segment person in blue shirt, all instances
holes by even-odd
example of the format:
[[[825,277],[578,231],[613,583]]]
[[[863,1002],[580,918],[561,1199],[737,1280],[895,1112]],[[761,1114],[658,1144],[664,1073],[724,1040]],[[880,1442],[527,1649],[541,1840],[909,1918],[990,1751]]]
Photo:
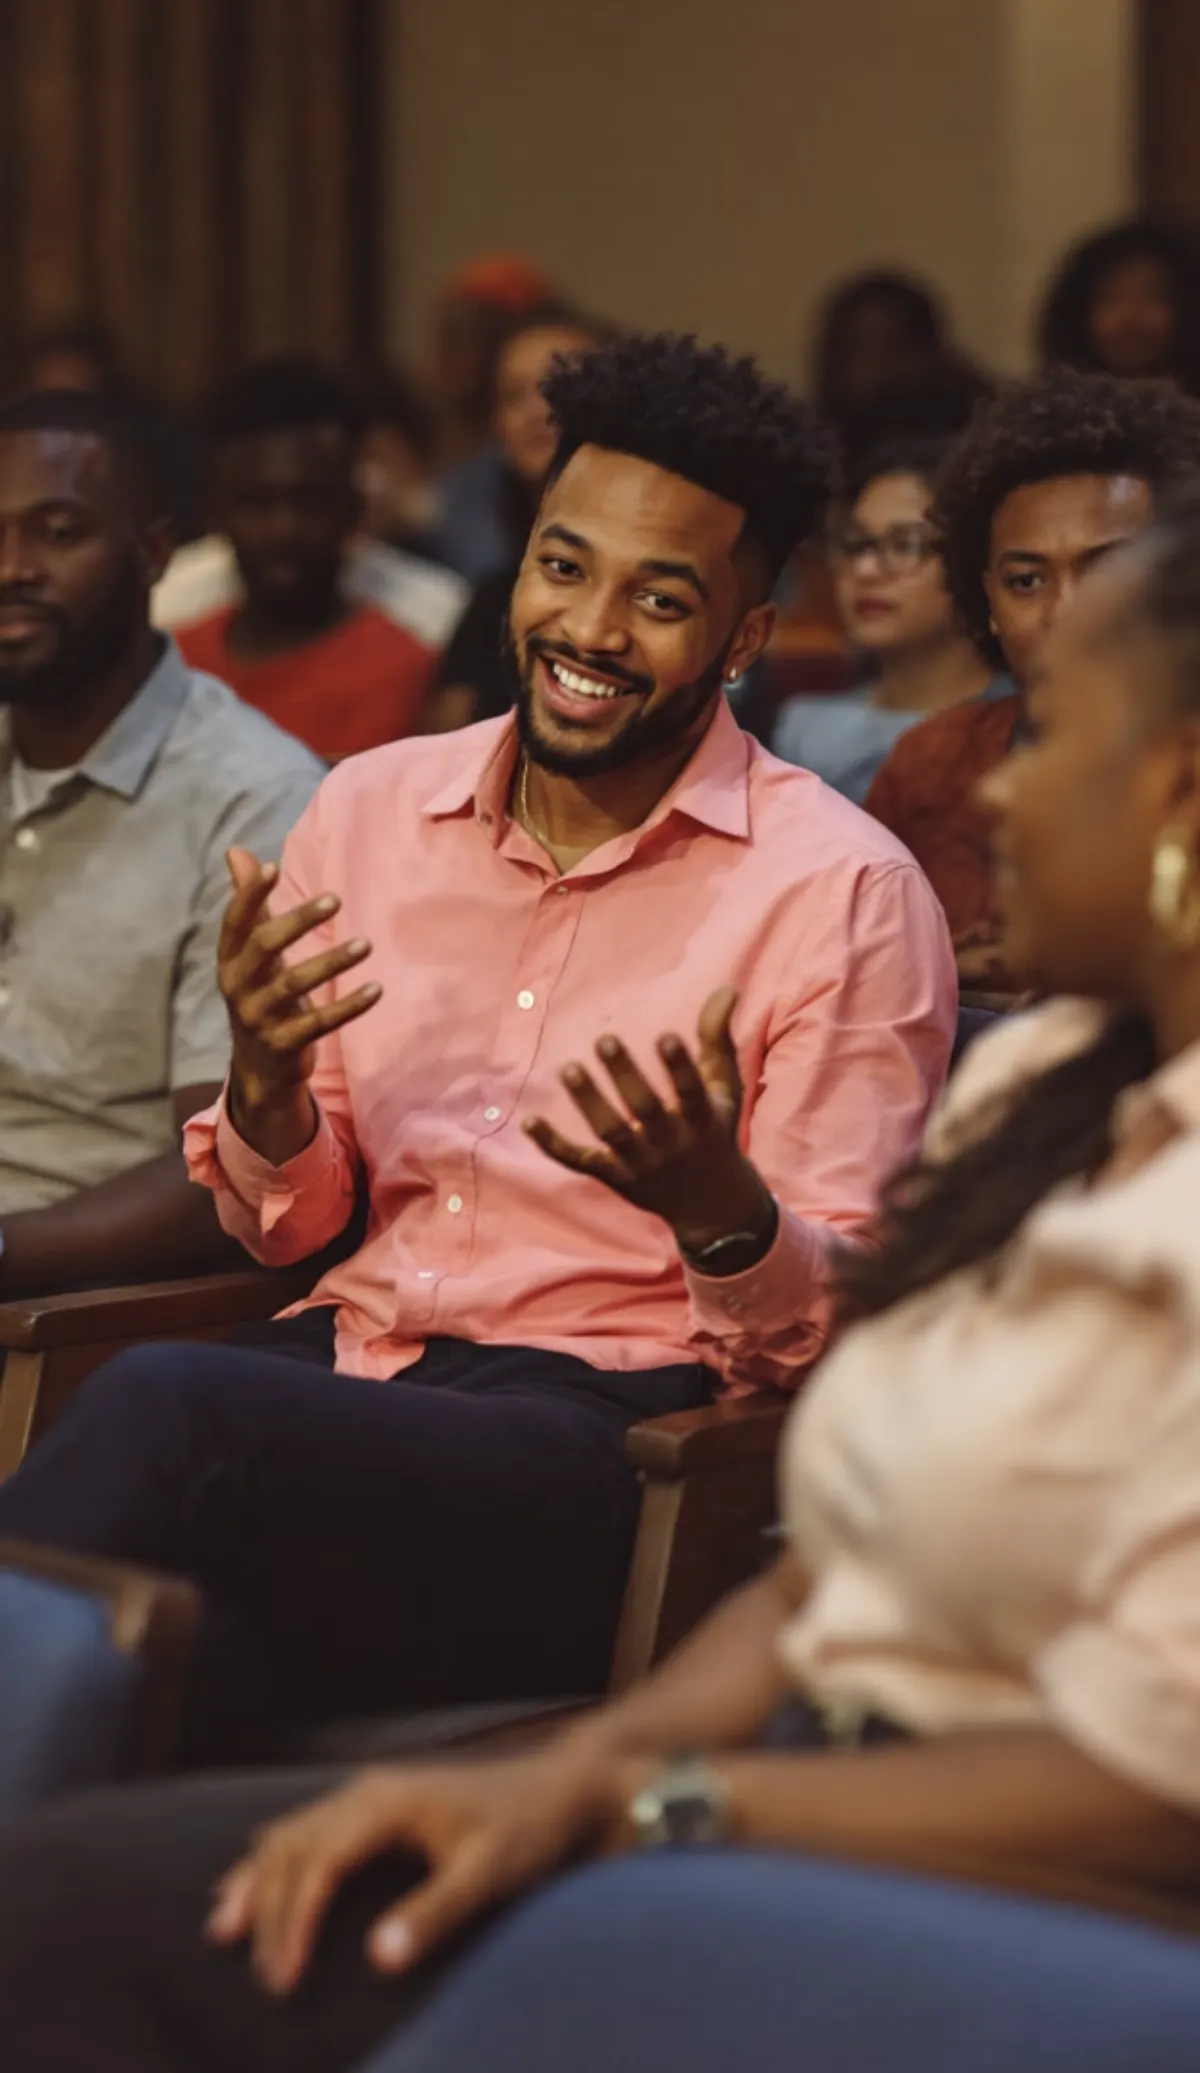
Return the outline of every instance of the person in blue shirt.
[[[851,487],[850,511],[832,535],[830,547],[838,606],[850,640],[863,663],[866,679],[857,689],[825,696],[798,695],[780,707],[771,747],[785,760],[808,768],[861,805],[875,773],[901,734],[928,714],[987,692],[992,675],[959,625],[946,584],[935,531],[929,516],[933,481],[952,441],[925,435],[892,440],[866,460]]]

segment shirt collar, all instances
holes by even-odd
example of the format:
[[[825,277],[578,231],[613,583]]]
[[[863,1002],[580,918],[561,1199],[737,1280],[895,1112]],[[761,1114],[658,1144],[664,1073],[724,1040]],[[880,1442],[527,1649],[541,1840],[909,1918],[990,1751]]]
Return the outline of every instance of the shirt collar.
[[[83,778],[126,799],[135,798],[189,694],[191,675],[173,639],[159,636],[165,640],[159,659],[137,692],[72,771],[73,779]],[[0,771],[6,771],[12,762],[13,748],[10,713],[0,713]]]
[[[750,839],[748,783],[750,744],[722,696],[712,722],[687,765],[637,833],[643,835],[673,814],[682,814],[708,829],[746,842]],[[479,732],[456,775],[425,802],[421,812],[429,819],[451,817],[474,805],[477,818],[498,844],[507,814],[509,794],[518,751],[516,715],[511,714],[497,726]]]
[[[78,764],[78,773],[94,784],[129,800],[137,796],[190,693],[191,674],[173,639],[166,636],[160,657],[136,694]]]

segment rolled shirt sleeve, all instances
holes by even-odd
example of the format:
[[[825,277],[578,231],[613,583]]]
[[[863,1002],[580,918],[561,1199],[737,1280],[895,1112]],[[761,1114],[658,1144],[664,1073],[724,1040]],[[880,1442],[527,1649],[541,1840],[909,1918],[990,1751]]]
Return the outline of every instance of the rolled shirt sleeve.
[[[217,1104],[189,1120],[184,1129],[184,1153],[192,1180],[212,1190],[222,1226],[264,1265],[286,1266],[323,1249],[343,1231],[354,1207],[360,1166],[342,1060],[340,1033],[322,1039],[310,1085],[317,1111],[317,1128],[311,1141],[298,1156],[277,1169],[259,1156],[239,1136],[230,1120],[224,1092]],[[280,878],[270,907],[280,914],[327,890],[322,881],[321,797],[318,790],[283,843]],[[289,954],[296,959],[311,957],[336,942],[337,916],[310,931]],[[315,990],[313,997],[319,1004],[336,996],[337,980]],[[211,952],[215,991],[216,944]],[[217,1078],[226,1072],[227,1059],[221,1062]],[[241,835],[230,835],[232,841],[250,841]]]
[[[1151,1413],[1145,1454],[1121,1485],[1106,1531],[1085,1576],[1080,1614],[1045,1650],[1034,1670],[1051,1719],[1097,1761],[1158,1798],[1200,1814],[1200,1459],[1195,1440],[1200,1421],[1200,1359],[1194,1353],[1156,1420]]]
[[[717,1367],[736,1388],[797,1385],[824,1345],[832,1308],[831,1268],[840,1244],[861,1237],[875,1211],[880,1180],[917,1153],[927,1113],[945,1078],[955,1023],[957,988],[952,948],[942,911],[917,866],[902,861],[856,872],[842,901],[828,901],[821,936],[795,941],[791,954],[810,978],[799,1003],[780,975],[778,1018],[767,1034],[753,1090],[748,1090],[745,1148],[780,1204],[779,1230],[767,1257],[743,1274],[717,1279],[686,1269],[694,1335],[700,1357]],[[823,961],[828,963],[828,985],[811,984]]]

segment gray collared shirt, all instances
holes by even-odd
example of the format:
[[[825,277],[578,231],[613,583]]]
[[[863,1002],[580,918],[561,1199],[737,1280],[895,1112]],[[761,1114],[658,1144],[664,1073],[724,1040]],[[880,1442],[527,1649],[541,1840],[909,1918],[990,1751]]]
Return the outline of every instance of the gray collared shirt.
[[[323,777],[325,768],[305,747],[244,704],[217,678],[188,669],[171,641],[138,693],[75,770],[37,810],[15,819],[10,776],[12,749],[7,716],[0,714],[0,1215],[51,1203],[165,1152],[178,1143],[171,1096],[179,1089],[222,1081],[228,1062],[228,1027],[216,977],[217,939],[230,884],[223,854],[232,843],[277,860],[286,835]]]

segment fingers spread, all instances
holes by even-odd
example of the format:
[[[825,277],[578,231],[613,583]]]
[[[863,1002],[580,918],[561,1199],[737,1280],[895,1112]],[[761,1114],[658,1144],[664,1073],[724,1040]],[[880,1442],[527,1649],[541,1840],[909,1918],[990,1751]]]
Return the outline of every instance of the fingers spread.
[[[262,867],[245,851],[231,850],[226,855],[234,890],[225,910],[222,922],[219,956],[232,957],[242,946],[259,919],[278,876],[277,866],[270,864]],[[242,860],[235,871],[234,858]]]
[[[536,1116],[526,1116],[521,1127],[546,1155],[570,1170],[601,1181],[619,1192],[623,1191],[629,1180],[628,1172],[617,1158],[598,1147],[578,1145],[562,1136],[546,1119]]]
[[[597,1051],[617,1092],[628,1107],[642,1130],[653,1139],[663,1137],[669,1126],[668,1114],[658,1095],[618,1037],[609,1036],[601,1039],[597,1046]]]
[[[570,1063],[562,1070],[561,1079],[575,1106],[598,1138],[605,1144],[623,1156],[635,1149],[637,1131],[627,1116],[619,1111],[600,1090],[586,1068],[577,1063]]]
[[[265,1003],[285,1002],[306,995],[345,971],[361,963],[370,955],[372,946],[367,939],[358,938],[308,959],[288,966],[273,979],[264,991]]]
[[[659,1051],[677,1096],[680,1114],[694,1130],[712,1121],[712,1106],[703,1078],[685,1045],[677,1035],[669,1034],[660,1039]]]
[[[700,1044],[718,1049],[728,1049],[732,1055],[733,1048],[730,1025],[738,999],[737,988],[727,986],[718,989],[708,997],[701,1010],[698,1026]]]

